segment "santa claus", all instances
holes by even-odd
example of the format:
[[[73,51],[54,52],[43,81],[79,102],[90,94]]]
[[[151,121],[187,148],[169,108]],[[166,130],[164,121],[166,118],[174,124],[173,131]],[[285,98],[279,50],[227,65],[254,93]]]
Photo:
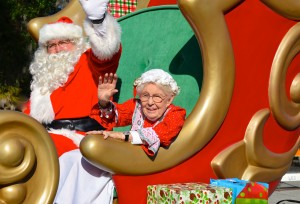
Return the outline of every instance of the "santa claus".
[[[107,11],[108,0],[81,0],[80,2],[87,17],[84,23],[84,30],[87,36],[84,36],[81,26],[75,25],[71,19],[67,17],[62,17],[56,22],[47,24],[42,27],[39,32],[39,45],[29,69],[32,75],[31,94],[29,101],[24,112],[36,119],[47,128],[54,142],[59,156],[73,149],[77,149],[80,142],[86,132],[92,130],[100,130],[104,128],[89,116],[93,107],[97,104],[97,88],[99,76],[108,73],[115,73],[117,69],[121,53],[121,46],[120,42],[121,30],[119,24]]]

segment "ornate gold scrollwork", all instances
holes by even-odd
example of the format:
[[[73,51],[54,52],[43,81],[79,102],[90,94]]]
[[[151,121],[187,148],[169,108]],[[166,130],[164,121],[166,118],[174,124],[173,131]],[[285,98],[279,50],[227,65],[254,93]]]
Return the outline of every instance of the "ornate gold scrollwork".
[[[34,119],[22,113],[14,111],[0,111],[0,179],[0,203],[26,203],[30,204],[35,203],[49,203],[53,202],[57,187],[59,171],[58,166],[58,158],[52,141],[44,127]]]
[[[290,166],[292,159],[300,144],[300,137],[291,149],[285,153],[277,154],[267,149],[263,143],[263,128],[266,121],[270,114],[268,108],[257,112],[250,121],[245,134],[244,140],[234,144],[221,152],[212,160],[211,164],[214,171],[219,178],[238,177],[242,179],[270,182],[280,179],[286,173]],[[292,83],[290,89],[290,100],[287,96],[285,86],[286,70],[293,59],[300,50],[300,24],[298,23],[290,29],[281,42],[273,61],[269,84],[269,98],[272,115],[279,124],[286,130],[293,130],[300,126],[300,74],[297,74]],[[263,3],[281,15],[287,18],[300,20],[300,5],[299,1],[291,0],[286,1],[274,0],[262,0]],[[239,170],[234,169],[239,166]]]
[[[289,65],[295,56],[299,53],[300,49],[300,24],[298,23],[290,29],[281,42],[278,48],[277,52],[273,61],[269,85],[269,95],[270,107],[273,115],[277,122],[284,128],[288,130],[293,130],[300,126],[300,98],[299,94],[300,90],[299,81],[300,79],[299,74],[295,77],[290,88],[290,93],[291,99],[288,98],[285,87],[286,83],[285,84],[286,73]]]
[[[263,143],[263,129],[266,121],[269,116],[270,112],[268,109],[264,109],[257,112],[252,118],[247,128],[245,135],[244,140],[234,144],[221,152],[212,160],[211,164],[214,171],[218,178],[224,178],[237,177],[246,180],[269,182],[279,179],[286,173],[290,166],[292,159],[300,144],[300,137],[292,148],[287,152],[280,154],[274,153],[267,149]]]

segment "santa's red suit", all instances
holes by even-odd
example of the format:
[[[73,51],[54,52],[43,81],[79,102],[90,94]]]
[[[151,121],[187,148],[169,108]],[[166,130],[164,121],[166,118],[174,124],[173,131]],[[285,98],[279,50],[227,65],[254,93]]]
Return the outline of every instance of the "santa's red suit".
[[[86,120],[90,120],[89,116],[94,105],[98,103],[97,90],[99,76],[108,73],[115,73],[117,69],[121,53],[120,36],[121,31],[119,25],[111,15],[107,13],[105,19],[101,25],[94,26],[90,21],[86,20],[84,24],[85,31],[88,37],[91,47],[84,51],[78,61],[74,66],[74,70],[69,75],[66,82],[49,93],[41,93],[39,86],[34,86],[28,103],[24,112],[35,118],[40,122],[46,125],[59,121],[58,128],[49,128],[49,132],[55,144],[59,156],[68,151],[78,148],[80,142],[85,132],[93,129],[76,128],[76,124],[72,124],[72,120],[81,121],[85,126]],[[46,45],[47,41],[54,39],[82,37],[82,33],[78,27],[71,22],[68,18],[64,17],[65,20],[59,20],[58,22],[45,25],[40,32],[39,44],[42,49],[46,49]],[[61,121],[66,122],[70,120],[71,122],[69,126],[61,126]]]

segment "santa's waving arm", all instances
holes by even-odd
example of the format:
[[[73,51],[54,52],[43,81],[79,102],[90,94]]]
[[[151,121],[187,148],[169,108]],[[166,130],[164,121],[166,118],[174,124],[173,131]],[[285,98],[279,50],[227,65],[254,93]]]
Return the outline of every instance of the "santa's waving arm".
[[[84,22],[84,27],[85,31],[89,38],[90,43],[94,54],[98,59],[103,60],[108,60],[112,58],[120,49],[121,34],[121,30],[120,26],[117,22],[112,15],[107,12],[107,8],[109,0],[80,0],[82,7],[85,12],[87,17]]]

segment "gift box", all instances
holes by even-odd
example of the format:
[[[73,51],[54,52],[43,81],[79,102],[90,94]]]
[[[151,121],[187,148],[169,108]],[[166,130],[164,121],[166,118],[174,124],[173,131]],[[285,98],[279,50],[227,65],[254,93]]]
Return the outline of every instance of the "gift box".
[[[178,183],[176,184],[172,184],[150,185],[147,188],[147,203],[150,204],[197,204],[201,203],[206,204],[232,204],[232,189],[225,187],[218,187],[203,183]]]
[[[254,182],[243,180],[241,180],[237,178],[230,178],[228,179],[212,179],[210,180],[210,184],[216,186],[227,187],[231,188],[233,193],[233,197],[232,200],[234,204],[267,204],[268,202],[268,187],[269,187],[267,183],[259,182]]]

